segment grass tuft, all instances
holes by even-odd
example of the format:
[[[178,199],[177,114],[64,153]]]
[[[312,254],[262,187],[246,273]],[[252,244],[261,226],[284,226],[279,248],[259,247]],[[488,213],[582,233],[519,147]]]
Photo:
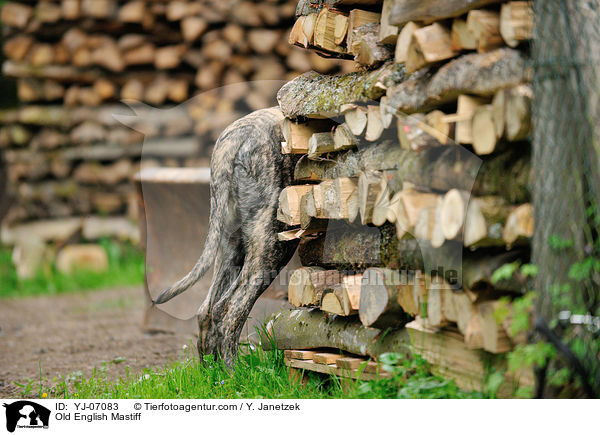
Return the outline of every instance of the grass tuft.
[[[141,373],[133,374],[126,370],[126,375],[115,381],[107,377],[108,363],[94,370],[88,378],[80,372],[64,376],[52,383],[43,382],[53,386],[36,388],[30,384],[22,392],[39,391],[40,397],[61,398],[119,399],[124,398],[149,399],[153,398],[170,399],[188,398],[233,399],[246,398],[263,399],[392,398],[484,398],[481,393],[462,391],[451,381],[432,375],[425,360],[419,357],[399,360],[393,365],[394,377],[369,381],[357,381],[305,372],[305,383],[290,379],[288,368],[284,364],[283,351],[263,349],[247,345],[242,350],[234,367],[230,368],[210,354],[201,360],[194,355],[161,368],[145,370]]]

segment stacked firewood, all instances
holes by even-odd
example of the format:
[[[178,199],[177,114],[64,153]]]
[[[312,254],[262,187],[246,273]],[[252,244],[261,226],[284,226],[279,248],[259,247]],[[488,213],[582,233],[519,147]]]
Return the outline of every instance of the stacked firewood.
[[[3,31],[4,75],[16,79],[20,107],[0,113],[0,152],[8,173],[8,193],[13,200],[4,220],[4,243],[14,244],[14,234],[41,221],[49,221],[49,228],[56,228],[54,220],[62,219],[67,228],[70,217],[94,215],[99,216],[134,217],[137,209],[132,179],[141,166],[207,166],[214,141],[226,125],[250,111],[276,104],[275,94],[283,82],[309,70],[334,73],[354,67],[352,63],[324,57],[289,45],[287,39],[294,17],[295,1],[204,0],[30,0],[23,2],[5,2],[0,13]],[[142,103],[124,125],[113,118],[113,113],[132,114],[118,105],[123,99]],[[152,110],[143,103],[170,110]]]
[[[526,335],[514,332],[512,300],[524,294],[529,280],[520,274],[517,265],[529,262],[534,213],[530,200],[530,147],[532,94],[527,49],[533,26],[533,12],[528,1],[470,0],[434,1],[378,0],[327,0],[319,2],[300,1],[297,19],[290,36],[290,43],[339,58],[354,59],[361,71],[336,76],[307,73],[286,84],[278,93],[278,101],[286,118],[283,123],[283,153],[303,154],[295,169],[295,184],[282,190],[277,218],[292,228],[280,234],[280,240],[300,240],[299,255],[303,266],[290,277],[288,300],[297,307],[311,307],[356,325],[358,336],[373,328],[383,331],[390,327],[408,331],[415,350],[466,389],[484,386],[484,353],[503,354],[526,340]],[[333,333],[319,316],[295,314],[274,335],[295,349],[306,347],[285,332],[314,327],[330,337]],[[355,343],[325,341],[317,344],[365,355]],[[510,264],[517,271],[510,276],[493,272]],[[532,382],[527,374],[522,383]]]

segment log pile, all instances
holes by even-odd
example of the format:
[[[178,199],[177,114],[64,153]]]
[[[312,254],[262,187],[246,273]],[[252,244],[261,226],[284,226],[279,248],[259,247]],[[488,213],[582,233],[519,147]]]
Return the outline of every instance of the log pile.
[[[137,206],[131,177],[143,166],[192,167],[207,166],[214,141],[226,125],[250,111],[276,104],[275,95],[282,83],[310,69],[330,74],[355,68],[353,63],[323,57],[288,44],[287,37],[294,18],[295,1],[207,0],[30,0],[25,2],[5,1],[0,13],[3,28],[4,75],[16,81],[20,107],[0,112],[0,147],[8,172],[8,193],[13,200],[4,220],[4,243],[13,244],[16,234],[39,223],[49,223],[49,228],[67,225],[71,217],[96,216],[135,218]],[[116,121],[112,114],[132,115],[118,103],[122,100],[141,102],[134,110],[137,117],[125,116]],[[166,110],[153,110],[143,104],[159,107]]]
[[[408,331],[415,351],[464,388],[484,388],[485,358],[508,352],[527,338],[512,333],[512,300],[528,290],[527,278],[515,273],[511,278],[493,278],[494,272],[507,263],[528,263],[534,222],[530,194],[531,78],[526,47],[532,35],[533,17],[530,2],[491,0],[414,1],[400,0],[328,0],[318,3],[300,0],[290,43],[340,59],[355,59],[357,72],[334,76],[308,72],[284,85],[277,97],[284,115],[282,153],[303,154],[295,169],[295,183],[281,191],[278,219],[291,227],[280,235],[281,240],[300,239],[299,256],[303,265],[290,276],[288,302],[302,310],[311,309],[311,319],[289,316],[295,332],[303,326],[318,335],[321,330],[329,336],[336,333],[318,317],[340,319],[353,327],[379,331],[380,338],[388,328]],[[289,324],[272,330],[285,349],[311,348],[310,344],[347,350],[348,343],[307,343],[298,338],[286,340]],[[529,386],[533,380],[529,373],[511,378]],[[361,355],[378,357],[363,348]]]

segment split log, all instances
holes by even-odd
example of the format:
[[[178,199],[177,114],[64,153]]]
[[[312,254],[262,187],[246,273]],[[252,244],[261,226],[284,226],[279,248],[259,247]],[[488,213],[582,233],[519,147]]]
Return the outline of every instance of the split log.
[[[358,200],[361,222],[364,226],[372,221],[372,215],[376,200],[381,191],[381,186],[382,172],[369,171],[371,172],[361,172],[358,183]]]
[[[361,286],[363,275],[361,274],[351,274],[342,276],[341,288],[342,286],[342,305],[345,312],[357,314],[360,307],[361,291]]]
[[[80,16],[80,0],[62,0],[61,4],[62,14],[63,18],[67,20],[77,20]]]
[[[303,154],[309,152],[309,141],[312,135],[319,132],[326,132],[331,131],[333,123],[328,120],[310,120],[305,123],[297,123],[287,118],[285,118],[282,124],[282,132],[285,140],[284,153]]]
[[[385,172],[381,178],[380,183],[379,192],[375,200],[371,221],[376,226],[381,226],[387,221],[387,217],[389,212],[390,202],[390,198],[392,191],[388,184]]]
[[[342,14],[338,14],[335,18],[334,35],[334,40],[335,44],[339,45],[343,45],[345,40],[346,40],[348,28],[348,17]]]
[[[33,8],[27,5],[15,2],[6,2],[2,7],[0,14],[0,20],[3,24],[21,29],[25,28],[33,15]]]
[[[340,284],[342,276],[337,270],[328,270],[318,267],[302,267],[295,270],[290,277],[290,281],[288,287],[288,299],[291,304],[298,307],[307,306],[319,306],[324,290]]]
[[[339,34],[339,29],[337,33],[335,28],[344,27],[344,23],[348,20],[345,14],[336,10],[327,8],[323,8],[319,13],[316,19],[313,32],[313,45],[318,48],[335,53],[342,53],[346,52],[346,48],[336,43],[336,33]]]
[[[154,44],[149,42],[145,42],[145,43],[127,50],[123,51],[123,58],[124,62],[128,65],[137,65],[146,64],[150,65],[154,63],[156,52]]]
[[[181,44],[182,45],[177,45],[167,46],[156,49],[154,61],[154,66],[158,69],[172,69],[177,67],[181,62],[182,57],[187,48],[185,45]]]
[[[317,13],[313,13],[308,15],[303,18],[305,18],[302,24],[302,32],[306,39],[306,44],[305,49],[309,45],[314,45],[314,30],[316,22],[318,15]]]
[[[379,23],[381,19],[381,14],[364,10],[358,9],[354,9],[350,11],[348,19],[348,26],[346,44],[347,47],[350,52],[353,52],[353,46],[355,42],[359,42],[359,40],[355,39],[354,30],[369,23]]]
[[[126,3],[119,9],[118,16],[118,20],[122,22],[129,23],[142,23],[146,15],[147,11],[145,2],[137,0],[138,1],[131,1]]]
[[[343,285],[339,284],[325,291],[323,295],[320,307],[322,311],[342,316],[348,316],[355,315],[358,311],[352,307],[346,288]]]
[[[91,61],[95,64],[103,67],[113,72],[122,72],[125,68],[125,63],[121,53],[113,39],[108,37],[102,39],[97,48],[92,51],[90,57]]]
[[[342,106],[350,103],[367,102],[377,100],[384,94],[384,87],[397,80],[401,80],[403,76],[398,66],[386,64],[376,70],[365,72],[357,72],[335,76],[321,75],[313,72],[305,73],[284,85],[278,92],[277,97],[280,107],[285,116],[292,119],[303,116],[310,117],[328,117],[340,114]]]
[[[307,37],[303,30],[305,22],[308,18],[304,16],[300,16],[295,22],[289,34],[288,39],[289,44],[299,46],[304,48],[308,48],[309,42]],[[310,29],[313,30],[314,22]]]
[[[34,40],[31,36],[27,35],[18,35],[6,41],[3,46],[3,51],[6,57],[10,59],[15,61],[19,61],[23,60],[34,42]]]
[[[498,12],[487,10],[473,10],[468,13],[467,20],[467,27],[477,41],[477,49],[479,53],[484,53],[504,45],[504,42],[500,34],[500,17]]]
[[[397,116],[397,129],[399,142],[404,149],[420,152],[426,149],[444,145],[448,138],[444,133],[438,131],[427,124],[426,115],[420,114],[415,114],[406,116]],[[442,125],[449,126],[448,122]],[[440,138],[445,142],[439,142]],[[446,131],[449,133],[449,127]]]
[[[253,51],[260,54],[264,54],[271,53],[275,48],[280,39],[280,33],[278,30],[266,29],[253,29],[248,32],[248,42]]]
[[[337,126],[334,133],[334,147],[335,151],[339,151],[348,149],[356,147],[359,143],[359,139],[353,134],[350,128],[346,122]]]
[[[499,138],[496,133],[496,122],[494,119],[494,109],[492,104],[485,104],[476,108],[471,119],[471,124],[472,146],[477,155],[487,155],[493,153],[496,149]]]
[[[302,185],[298,186],[289,186],[282,190],[279,199],[279,205],[277,215],[278,220],[289,225],[300,225],[300,201],[303,195],[312,190],[313,186],[311,185]]]
[[[502,234],[502,229],[510,210],[504,198],[495,196],[488,196],[486,197],[472,197],[469,202],[466,214],[463,237],[463,242],[465,246],[470,247],[494,246],[503,245]]]
[[[394,110],[406,113],[425,112],[457,99],[460,94],[467,93],[474,95],[489,97],[493,96],[498,89],[517,85],[527,81],[531,78],[531,70],[527,66],[527,58],[517,50],[502,48],[487,53],[464,55],[448,63],[435,72],[425,69],[421,70],[399,84],[388,87],[387,91],[388,103]]]
[[[476,50],[478,47],[478,41],[472,32],[468,27],[466,21],[462,19],[456,19],[453,21],[451,34],[452,48],[457,51],[468,50]]]
[[[427,322],[429,326],[436,327],[441,327],[446,325],[453,320],[445,316],[448,312],[448,306],[453,308],[452,291],[448,283],[442,278],[435,276],[429,280],[427,287]],[[450,314],[456,321],[456,313],[450,310]]]
[[[335,145],[333,133],[330,130],[329,132],[313,133],[308,142],[308,158],[312,159],[316,159],[323,154],[335,151]]]
[[[489,352],[494,353],[502,353],[510,351],[512,347],[510,340],[506,332],[499,322],[496,319],[495,311],[500,307],[500,301],[489,301],[477,304],[477,311],[480,323],[482,338],[483,348]]]
[[[531,107],[533,95],[532,87],[526,85],[522,85],[510,89],[506,91],[505,110],[504,118],[505,124],[505,132],[507,140],[512,141],[522,140],[527,138],[531,130],[532,125],[531,116]]]
[[[534,213],[532,204],[527,203],[520,206],[511,211],[506,220],[502,236],[507,245],[511,246],[521,238],[529,239],[533,236],[534,226]]]
[[[462,144],[473,144],[472,119],[474,114],[478,107],[482,106],[485,102],[485,100],[467,95],[458,95],[457,110],[456,116],[458,120],[456,123],[455,138],[456,142]]]
[[[500,2],[503,0],[452,0],[441,3],[434,0],[394,0],[390,15],[390,23],[394,25],[402,25],[410,21],[415,21],[432,22],[447,18],[452,18],[460,16],[472,9],[480,8],[487,5]]]
[[[368,67],[374,67],[392,58],[394,54],[392,49],[378,41],[380,31],[380,27],[378,23],[368,23],[353,30],[353,44],[350,51],[355,56],[354,60],[361,65]]]
[[[380,21],[381,25],[379,35],[379,42],[386,44],[396,44],[398,36],[399,30],[398,26],[392,25],[389,22],[389,16],[391,12],[393,5],[393,0],[384,0],[383,3],[381,17]]]
[[[407,321],[406,313],[413,315],[418,314],[422,289],[412,276],[408,277],[408,272],[381,268],[369,268],[363,273],[360,292],[359,317],[363,326],[373,326],[377,327],[398,326]]]
[[[203,33],[207,30],[208,24],[206,20],[201,17],[193,16],[184,18],[181,22],[181,30],[184,41],[192,42],[198,40]]]
[[[438,197],[435,203],[432,207],[428,207],[421,210],[414,228],[414,237],[420,240],[429,240],[434,248],[440,247],[446,240],[443,233],[442,226],[442,219],[440,218],[442,203],[442,198]]]
[[[381,113],[380,109],[378,105],[368,105],[367,108],[367,125],[365,135],[365,139],[368,141],[375,141],[380,138],[384,130],[384,126],[381,119]]]
[[[461,237],[465,221],[466,212],[470,197],[468,192],[452,189],[444,195],[441,208],[441,220],[442,230],[445,238],[449,240],[459,239]]]
[[[506,97],[507,89],[499,89],[495,94],[492,101],[492,116],[494,123],[494,127],[495,133],[497,138],[502,138],[505,134],[505,123],[506,101]]]
[[[454,126],[450,123],[444,122],[445,113],[439,110],[435,110],[426,114],[424,120],[425,125],[429,127],[424,129],[424,131],[433,137],[442,145],[447,145],[454,136]],[[422,125],[420,129],[423,129]]]
[[[404,189],[398,194],[397,199],[401,205],[401,212],[396,214],[396,221],[397,237],[402,238],[406,232],[412,231],[417,225],[421,219],[423,211],[436,208],[440,199],[439,195],[432,193],[426,193],[417,191],[413,189]],[[426,235],[423,239],[430,239]]]
[[[514,48],[518,46],[523,41],[531,39],[533,35],[534,21],[534,16],[531,3],[527,1],[512,1],[502,5],[500,16],[500,32],[507,45]]]
[[[53,63],[55,59],[55,48],[53,45],[44,43],[34,43],[29,50],[27,54],[26,59],[31,65],[35,67],[39,67],[49,65]]]
[[[328,316],[317,310],[285,310],[276,314],[267,321],[266,332],[268,336],[262,339],[263,345],[269,346],[270,338],[274,339],[279,349],[307,349],[323,347],[335,348],[358,355],[370,356],[376,358],[382,353],[391,352],[406,352],[405,347],[408,340],[406,331],[401,329],[384,333],[379,329],[362,326],[352,319]]]
[[[400,31],[397,41],[395,50],[395,54],[394,59],[395,63],[403,63],[407,62],[408,58],[409,49],[411,45],[413,38],[414,32],[423,26],[412,21],[405,24]]]
[[[475,306],[471,306],[471,311],[467,325],[464,333],[464,337],[465,345],[470,349],[483,349],[483,336],[480,317]]]
[[[117,6],[116,1],[112,0],[82,0],[81,5],[81,14],[92,18],[101,19],[107,19],[115,16],[117,10]]]
[[[367,108],[363,106],[359,106],[345,112],[344,115],[345,119],[345,123],[351,131],[353,135],[358,136],[362,134],[367,124]]]
[[[409,74],[427,65],[445,60],[450,59],[460,54],[452,48],[451,35],[449,29],[438,23],[434,23],[414,31],[408,49],[408,53],[406,61],[406,69]]]
[[[318,185],[315,185],[311,191],[304,195],[301,204],[301,222],[302,220],[302,213],[309,217],[323,219],[345,219],[353,221],[357,214],[357,210],[352,210],[351,201],[351,197],[356,195],[356,181],[350,178],[343,177],[332,180],[326,180]]]

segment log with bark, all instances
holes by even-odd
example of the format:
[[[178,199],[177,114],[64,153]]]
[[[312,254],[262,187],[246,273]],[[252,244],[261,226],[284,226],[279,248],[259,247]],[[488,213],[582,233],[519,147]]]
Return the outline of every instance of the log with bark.
[[[395,110],[406,113],[411,113],[428,111],[447,103],[454,101],[462,94],[468,94],[486,97],[492,97],[497,90],[506,87],[518,85],[531,80],[531,73],[526,56],[521,52],[508,48],[503,48],[480,54],[470,54],[464,55],[446,64],[436,71],[426,68],[420,70],[401,83],[387,88],[388,104]]]
[[[329,316],[318,310],[284,310],[274,315],[267,321],[266,334],[261,334],[263,346],[270,347],[272,342],[279,349],[295,349],[336,348],[351,353],[376,358],[380,355],[387,352],[394,352],[409,355],[409,351],[407,347],[408,336],[404,329],[388,331],[384,334],[382,330],[364,326],[354,320],[336,316]]]
[[[385,64],[376,70],[365,72],[358,72],[335,76],[322,75],[312,72],[304,74],[287,83],[278,91],[277,98],[281,109],[285,116],[292,119],[300,117],[315,117],[319,118],[335,116],[341,113],[342,105],[360,102],[369,102],[379,99],[385,92],[385,87],[403,79],[402,67],[389,64]]]
[[[502,2],[502,0],[452,0],[441,3],[434,0],[395,0],[391,9],[389,22],[394,25],[402,25],[410,21],[414,21],[431,22],[460,16],[472,9],[480,8],[487,5]]]

